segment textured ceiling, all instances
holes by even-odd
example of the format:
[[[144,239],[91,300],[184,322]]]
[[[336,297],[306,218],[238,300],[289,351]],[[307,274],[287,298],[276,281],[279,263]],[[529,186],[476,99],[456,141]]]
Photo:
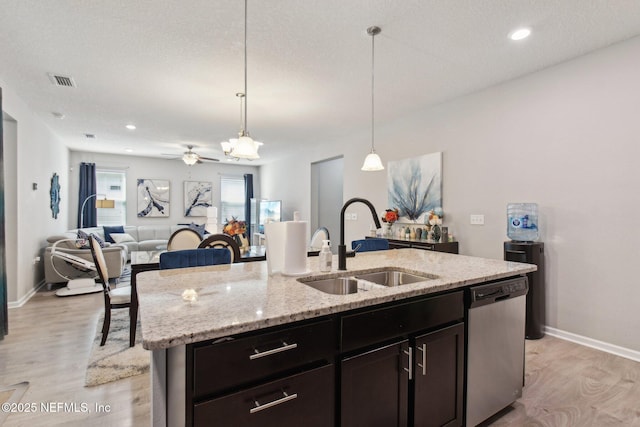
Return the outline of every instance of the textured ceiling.
[[[322,143],[343,135],[362,134],[370,129],[371,39],[365,29],[373,24],[383,28],[375,43],[376,125],[409,113],[541,69],[640,34],[640,1],[634,0],[377,0],[248,0],[248,129],[254,138],[263,142],[260,164],[273,160],[297,147]],[[0,79],[10,86],[71,149],[124,154],[127,147],[136,155],[180,154],[190,144],[202,156],[222,158],[219,142],[234,136],[239,131],[240,109],[235,93],[243,91],[243,2],[239,0],[128,0],[80,1],[2,0],[0,7]],[[47,76],[49,72],[74,77],[77,88],[54,87]],[[531,38],[517,43],[507,39],[507,33],[520,26],[532,27]],[[124,128],[129,122],[139,127],[133,132]],[[66,115],[63,121],[52,116],[53,111]],[[84,133],[96,134],[96,140],[86,140]]]

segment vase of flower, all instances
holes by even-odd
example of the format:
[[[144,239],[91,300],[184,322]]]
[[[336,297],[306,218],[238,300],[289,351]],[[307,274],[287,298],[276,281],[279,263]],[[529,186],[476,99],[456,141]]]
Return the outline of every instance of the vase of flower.
[[[386,237],[393,237],[392,232],[392,227],[394,223],[398,220],[399,216],[399,211],[396,207],[392,209],[385,209],[385,215],[381,217],[382,221],[386,224]]]

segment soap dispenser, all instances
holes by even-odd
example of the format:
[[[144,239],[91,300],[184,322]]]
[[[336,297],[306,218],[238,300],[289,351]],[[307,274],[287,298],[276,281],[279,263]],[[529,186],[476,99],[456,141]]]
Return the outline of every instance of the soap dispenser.
[[[330,272],[332,268],[332,258],[333,254],[332,253],[329,245],[330,241],[328,240],[323,240],[323,244],[319,255],[320,271],[323,272]]]

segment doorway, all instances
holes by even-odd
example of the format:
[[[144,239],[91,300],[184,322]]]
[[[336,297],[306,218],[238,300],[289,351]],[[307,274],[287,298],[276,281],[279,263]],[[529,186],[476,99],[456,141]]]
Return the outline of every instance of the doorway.
[[[339,222],[341,209],[343,204],[343,185],[344,163],[343,155],[342,156],[311,163],[311,233],[321,226],[325,227],[329,230],[332,252],[337,253],[340,226]]]

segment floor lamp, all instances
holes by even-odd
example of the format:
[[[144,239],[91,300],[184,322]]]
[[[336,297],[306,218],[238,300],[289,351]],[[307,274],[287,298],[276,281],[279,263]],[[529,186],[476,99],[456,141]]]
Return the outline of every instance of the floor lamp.
[[[84,228],[84,209],[87,202],[92,198],[96,197],[96,201],[95,208],[115,208],[115,201],[110,199],[106,199],[106,195],[102,195],[105,199],[97,199],[98,194],[93,194],[85,198],[81,206],[80,228]]]

